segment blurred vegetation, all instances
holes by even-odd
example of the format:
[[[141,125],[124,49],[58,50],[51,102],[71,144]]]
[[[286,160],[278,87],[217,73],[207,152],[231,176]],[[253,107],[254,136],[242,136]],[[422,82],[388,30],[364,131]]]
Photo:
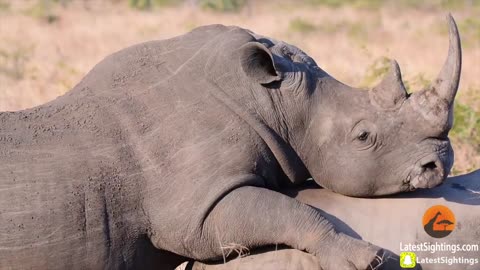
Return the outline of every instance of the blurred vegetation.
[[[445,9],[454,10],[461,9],[469,7],[480,7],[480,0],[426,0],[422,1],[414,0],[304,0],[310,4],[317,5],[322,5],[336,8],[344,6],[348,6],[356,8],[362,8],[375,9],[380,7],[384,5],[394,5],[398,7],[410,8],[423,9]]]
[[[378,83],[389,70],[390,68],[390,64],[391,60],[389,58],[385,57],[381,57],[379,58],[374,60],[367,68],[367,70],[361,83],[361,86],[367,88],[373,87],[374,85]]]
[[[54,5],[58,4],[62,1],[48,0],[39,0],[32,6],[26,10],[25,9],[25,14],[39,19],[48,22],[48,23],[52,23],[58,20],[59,16],[58,15],[54,13],[53,9]]]
[[[462,35],[462,42],[464,46],[469,47],[475,44],[476,43],[480,42],[480,16],[478,17],[470,17],[460,22],[458,26],[460,31]],[[479,13],[480,15],[480,10]]]
[[[368,38],[367,25],[361,22],[342,20],[339,22],[334,22],[324,21],[320,24],[315,24],[305,19],[297,17],[289,22],[288,30],[293,33],[310,34],[318,31],[326,33],[335,33],[344,32],[348,38],[352,41],[356,43],[364,43]]]
[[[193,1],[191,0],[189,1],[204,9],[209,10],[220,12],[236,12],[242,9],[245,4],[246,4],[246,0],[197,0]],[[181,1],[177,0],[128,0],[130,7],[140,10],[151,10],[155,8],[169,6],[182,3],[188,1],[186,0]]]
[[[173,5],[179,2],[175,0],[128,0],[128,3],[130,7],[135,9],[142,10],[150,10],[154,8],[155,7],[161,7]]]
[[[458,138],[462,142],[471,144],[475,147],[475,151],[480,154],[480,111],[474,109],[468,105],[457,102],[456,101],[454,111],[454,124],[451,133],[452,136]]]
[[[301,18],[296,18],[289,22],[289,30],[293,32],[304,33],[309,33],[314,31],[318,28],[315,25]]]
[[[352,23],[348,24],[347,32],[347,36],[353,41],[358,42],[356,43],[361,43],[367,40],[368,38],[368,33],[366,27],[366,26],[361,23]]]
[[[237,12],[243,9],[247,4],[249,0],[104,0],[115,4],[122,4],[136,10],[145,11],[153,11],[157,9],[174,6],[186,3],[190,3],[203,9],[218,12]],[[59,19],[57,7],[66,7],[76,3],[82,2],[85,5],[76,5],[74,6],[83,8],[96,1],[78,0],[20,0],[25,2],[23,6],[29,6],[24,11],[25,14],[47,22],[52,23]],[[3,11],[9,10],[11,5],[8,0],[0,0],[0,12]]]
[[[75,75],[78,75],[80,72],[63,60],[59,60],[56,64],[57,69],[62,71],[63,76],[59,76],[58,80],[58,84],[65,90],[63,91],[67,91],[69,90],[74,86],[75,82],[72,78],[75,78]]]
[[[0,72],[15,80],[19,80],[23,79],[26,71],[26,66],[28,61],[30,57],[33,52],[33,46],[21,46],[11,50],[0,49]]]
[[[325,8],[329,13],[341,8],[366,9],[358,16],[316,20],[296,14],[287,18],[288,28],[287,33],[301,34],[295,38],[307,39],[323,33],[348,37],[349,45],[359,47],[366,46],[367,41],[375,37],[383,26],[381,20],[365,19],[364,14],[381,14],[375,10],[382,8],[405,9],[407,13],[414,9],[418,11],[441,11],[444,15],[447,11],[473,10],[474,12],[457,18],[458,27],[462,35],[462,43],[465,49],[476,49],[480,44],[480,16],[474,16],[480,13],[480,0],[426,0],[422,1],[414,0],[283,0],[291,13],[291,7],[299,7],[299,9]],[[174,7],[186,3],[203,10],[221,13],[232,13],[244,11],[248,5],[261,0],[17,0],[0,0],[0,16],[17,11],[45,23],[54,25],[62,18],[62,8],[67,7],[71,9],[88,9],[88,5],[94,3],[110,3],[130,9],[145,12],[155,12],[164,8]],[[455,102],[454,125],[450,135],[455,144],[463,144],[475,150],[474,155],[480,156],[480,94],[480,86],[468,85],[459,90],[459,94],[469,93],[473,96],[463,96]],[[34,46],[11,46],[7,49],[0,44],[0,74],[14,81],[18,81],[35,76],[35,67],[28,64],[34,54]],[[390,60],[385,57],[379,57],[371,61],[360,83],[362,87],[369,88],[378,83],[388,70],[390,66]],[[59,83],[62,89],[68,90],[75,82],[75,77],[83,71],[77,70],[63,61],[57,61],[55,70],[59,70],[58,74],[53,76],[51,80]],[[421,72],[403,79],[408,92],[421,89],[431,83],[431,79]],[[139,32],[146,36],[150,36],[158,31],[158,26],[154,24],[140,26]],[[443,24],[437,24],[426,30],[442,35],[448,35],[448,30]],[[184,23],[186,28],[191,29],[199,24],[193,19]],[[278,6],[274,0],[266,0],[273,3]],[[417,23],[412,21],[412,26]],[[423,30],[422,35],[427,33]],[[405,28],[409,27],[407,23]]]
[[[426,0],[422,1],[412,0],[296,0],[285,0],[300,5],[305,4],[317,6],[324,6],[332,8],[338,8],[348,6],[353,8],[378,9],[384,6],[393,6],[396,8],[411,8],[427,10],[458,10],[468,8],[478,8],[480,11],[480,0]],[[124,4],[134,9],[146,11],[150,11],[155,9],[182,4],[187,2],[207,10],[219,12],[236,12],[240,11],[250,2],[254,3],[255,0],[105,0],[113,3]],[[66,6],[73,2],[78,2],[78,0],[32,0],[37,4],[28,12],[33,16],[46,20],[48,22],[54,22],[58,17],[52,11],[52,7],[56,5]],[[0,0],[0,11],[8,9],[10,5],[7,0]],[[471,22],[467,22],[467,28],[469,23],[477,24],[474,18]]]
[[[0,0],[0,12],[4,11],[8,11],[10,8],[10,3],[9,3],[4,0]]]
[[[381,0],[307,0],[310,4],[317,5],[323,5],[336,8],[341,7],[346,5],[359,8],[377,8],[381,6],[385,1]]]
[[[246,0],[200,0],[199,3],[202,8],[209,9],[214,11],[227,12],[237,12],[241,10],[244,7],[247,2]]]
[[[370,88],[377,84],[389,70],[391,61],[388,57],[381,57],[376,59],[368,66],[360,86],[367,88]],[[407,80],[403,78],[404,85],[408,93],[411,93],[416,90],[422,89],[426,87],[431,84],[431,80],[427,79],[424,73],[419,73]]]

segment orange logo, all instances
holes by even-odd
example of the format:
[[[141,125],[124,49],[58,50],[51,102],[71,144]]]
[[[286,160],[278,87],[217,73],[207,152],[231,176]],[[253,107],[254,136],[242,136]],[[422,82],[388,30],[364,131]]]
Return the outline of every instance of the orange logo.
[[[441,205],[436,205],[429,208],[424,214],[422,223],[426,232],[431,236],[435,238],[442,238],[447,236],[454,230],[456,223],[455,217],[452,211],[448,207]]]

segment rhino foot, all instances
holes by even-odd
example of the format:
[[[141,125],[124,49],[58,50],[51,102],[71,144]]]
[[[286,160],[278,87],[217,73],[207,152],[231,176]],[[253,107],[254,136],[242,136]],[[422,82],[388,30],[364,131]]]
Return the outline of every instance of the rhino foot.
[[[335,233],[328,242],[328,244],[323,243],[320,251],[312,252],[319,260],[321,269],[326,270],[334,269],[357,270],[379,270],[384,260],[384,250],[365,241],[356,239],[348,236],[342,233]]]
[[[270,270],[324,270],[318,258],[311,254],[299,250],[286,248],[288,249],[271,249],[267,250],[263,249],[261,252],[254,252],[247,257],[237,258],[227,262],[226,263],[222,262],[218,264],[208,264],[196,261],[190,261],[185,268],[185,270]],[[374,260],[367,269],[372,270],[378,270],[383,269],[390,270],[399,269],[391,265],[399,265],[398,260],[391,264],[386,265],[384,259],[387,258],[384,251],[380,250]],[[337,265],[336,269],[343,269],[342,266]],[[349,265],[346,269],[352,269]]]

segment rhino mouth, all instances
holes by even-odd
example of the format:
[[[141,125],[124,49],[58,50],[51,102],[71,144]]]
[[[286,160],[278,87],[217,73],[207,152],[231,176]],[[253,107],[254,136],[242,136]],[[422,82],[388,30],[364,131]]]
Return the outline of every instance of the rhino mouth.
[[[426,172],[424,172],[413,177],[410,175],[403,181],[404,191],[411,192],[421,188],[431,188],[435,187],[439,185],[443,182],[446,177],[445,176],[442,172],[433,172],[436,170],[430,170]]]
[[[451,158],[450,151],[448,147],[443,147],[439,152],[425,157],[416,162],[413,168],[404,180],[402,186],[405,191],[414,191],[420,188],[432,188],[437,186],[441,184],[446,178],[453,164],[453,158]]]
[[[417,188],[412,185],[411,182],[411,178],[412,178],[410,174],[403,180],[402,189],[402,191],[405,192],[411,192],[416,190]]]

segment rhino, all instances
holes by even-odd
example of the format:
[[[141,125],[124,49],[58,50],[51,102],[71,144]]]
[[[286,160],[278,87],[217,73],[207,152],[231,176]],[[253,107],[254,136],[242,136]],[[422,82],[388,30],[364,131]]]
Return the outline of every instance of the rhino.
[[[369,91],[362,91],[339,82],[319,67],[312,58],[296,47],[234,26],[215,25],[200,27],[182,36],[135,45],[108,56],[93,68],[71,91],[46,104],[26,110],[0,113],[0,269],[148,269],[163,266],[157,251],[165,251],[200,261],[209,261],[222,258],[229,246],[238,245],[253,249],[276,244],[283,244],[316,256],[322,269],[377,269],[382,262],[384,249],[336,231],[334,226],[317,210],[277,191],[284,187],[297,186],[312,178],[323,187],[348,196],[371,197],[433,187],[443,182],[452,166],[453,152],[447,135],[452,125],[453,104],[460,77],[461,61],[460,39],[454,19],[448,16],[450,45],[447,59],[438,77],[430,87],[412,94],[406,92],[397,62],[393,61],[390,71],[378,85]]]
[[[413,251],[408,245],[423,244],[423,250],[414,250],[419,262],[414,269],[433,270],[472,270],[479,269],[480,261],[480,197],[480,169],[467,174],[448,178],[444,184],[431,189],[425,189],[414,192],[380,198],[375,200],[342,196],[325,189],[321,189],[308,182],[300,187],[284,189],[282,192],[316,208],[335,226],[337,230],[353,237],[361,238],[380,245],[391,252],[391,259],[385,263],[391,264],[385,269],[406,269],[400,267],[399,257],[395,255],[405,251]],[[318,261],[313,255],[297,250],[274,247],[264,250],[254,251],[248,256],[232,260],[226,263],[206,264],[199,262],[190,262],[185,269],[204,270],[258,270],[285,270],[320,269]],[[452,234],[444,238],[433,238],[427,234],[422,225],[422,218],[426,210],[435,205],[445,205],[454,213],[456,221]],[[427,258],[433,259],[441,257],[445,258],[443,263],[425,263]]]

